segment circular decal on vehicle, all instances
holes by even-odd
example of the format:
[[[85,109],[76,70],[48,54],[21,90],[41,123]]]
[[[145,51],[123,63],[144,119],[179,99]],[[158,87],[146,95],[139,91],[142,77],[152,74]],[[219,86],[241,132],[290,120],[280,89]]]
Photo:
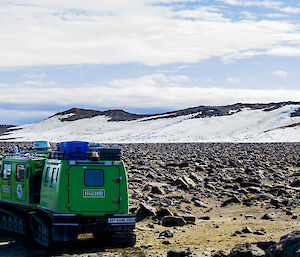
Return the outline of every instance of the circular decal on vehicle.
[[[22,196],[22,186],[19,184],[18,183],[17,190],[17,194],[18,198],[21,198]]]

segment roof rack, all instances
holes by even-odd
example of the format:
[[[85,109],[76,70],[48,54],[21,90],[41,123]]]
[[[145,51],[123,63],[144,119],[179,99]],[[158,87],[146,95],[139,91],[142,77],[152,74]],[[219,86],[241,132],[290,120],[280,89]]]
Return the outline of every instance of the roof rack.
[[[27,151],[25,152],[12,153],[6,154],[2,157],[5,158],[14,157],[24,157],[28,159],[44,158],[43,157],[45,158],[48,153],[49,152],[41,151]],[[37,156],[34,156],[35,155]]]

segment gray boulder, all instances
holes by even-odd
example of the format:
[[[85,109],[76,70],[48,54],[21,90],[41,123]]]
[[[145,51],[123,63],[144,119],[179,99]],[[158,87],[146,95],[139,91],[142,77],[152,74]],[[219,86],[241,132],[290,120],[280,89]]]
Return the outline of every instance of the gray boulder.
[[[186,224],[195,224],[196,220],[196,216],[189,214],[182,214],[184,215],[179,215],[179,217],[182,217],[186,222]]]
[[[183,219],[185,218],[173,216],[166,216],[164,217],[163,217],[161,221],[162,225],[167,227],[176,226],[181,226],[186,225],[186,221]]]
[[[195,182],[190,178],[186,176],[185,176],[178,178],[175,182],[175,184],[179,186],[179,187],[184,189],[187,190],[196,186]]]
[[[218,251],[211,256],[213,257],[227,257],[226,253],[222,250],[220,250]]]
[[[174,216],[172,212],[167,208],[161,208],[161,209],[157,211],[157,218],[160,219],[166,216]]]
[[[167,257],[183,257],[191,255],[191,254],[190,250],[169,250],[167,253]]]
[[[221,207],[224,207],[232,203],[238,203],[236,204],[241,203],[240,199],[239,199],[235,196],[225,201],[221,204]]]
[[[156,215],[156,209],[143,203],[140,203],[140,205],[138,209],[136,214],[137,220],[138,221],[139,221],[147,217],[154,216]]]
[[[293,232],[288,234],[282,237],[281,236],[280,242],[272,246],[266,250],[266,257],[300,257],[300,231],[295,231]]]
[[[153,194],[157,194],[161,195],[165,193],[164,192],[161,188],[157,186],[153,186],[151,190],[152,195]]]
[[[235,246],[231,251],[228,257],[263,257],[265,256],[265,252],[261,249],[258,247],[254,245],[249,243],[244,243],[246,244],[240,244]]]
[[[164,230],[166,231],[162,231],[159,235],[159,236],[168,237],[169,238],[174,236],[174,232],[171,230]]]

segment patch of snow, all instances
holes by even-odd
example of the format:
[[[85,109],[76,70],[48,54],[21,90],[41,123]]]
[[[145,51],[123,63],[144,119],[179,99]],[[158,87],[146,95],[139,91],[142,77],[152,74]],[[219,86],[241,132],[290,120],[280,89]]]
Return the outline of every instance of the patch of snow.
[[[151,142],[155,143],[164,142],[300,142],[300,126],[290,128],[276,129],[293,123],[300,122],[300,117],[290,117],[290,113],[300,107],[290,105],[267,112],[260,110],[252,110],[247,108],[228,116],[218,116],[195,119],[192,119],[196,114],[168,118],[167,115],[159,115],[130,121],[108,122],[109,117],[103,116],[99,116],[72,121],[60,122],[58,115],[34,124],[23,125],[20,130],[13,131],[8,135],[1,136],[0,139],[16,138],[15,141],[23,141],[46,140],[56,142],[60,141],[79,140],[106,143],[118,143]],[[166,118],[156,119],[154,118],[167,116]]]
[[[238,110],[230,110],[228,113],[229,115],[234,114],[240,111],[241,110],[236,109]]]

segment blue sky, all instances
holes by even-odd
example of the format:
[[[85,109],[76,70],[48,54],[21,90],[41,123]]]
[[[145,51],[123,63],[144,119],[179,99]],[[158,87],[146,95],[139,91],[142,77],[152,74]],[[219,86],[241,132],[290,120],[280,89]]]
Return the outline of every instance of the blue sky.
[[[201,105],[218,105],[244,102],[300,101],[300,1],[201,0],[182,1],[174,0],[113,0],[109,1],[53,0],[5,0],[0,3],[0,124],[24,124],[41,120],[59,111],[74,107],[104,110],[109,109],[121,109],[137,113],[155,113]]]

